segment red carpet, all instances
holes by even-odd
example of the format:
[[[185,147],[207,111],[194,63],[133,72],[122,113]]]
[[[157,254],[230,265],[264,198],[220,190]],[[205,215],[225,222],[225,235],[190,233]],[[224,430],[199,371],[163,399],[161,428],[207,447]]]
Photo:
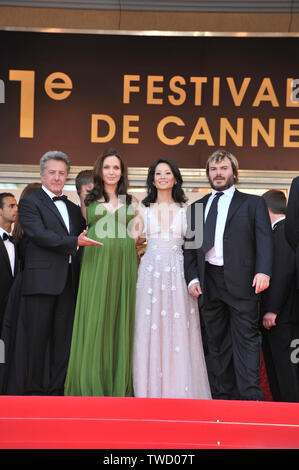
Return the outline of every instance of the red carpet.
[[[267,401],[272,401],[273,399],[268,380],[264,358],[262,353],[261,355],[261,359],[260,376],[260,382],[259,384],[263,391],[264,395],[264,400]]]
[[[69,397],[17,397],[1,396],[0,401],[0,449],[197,449],[299,449],[299,404],[264,402],[158,399],[114,398]]]

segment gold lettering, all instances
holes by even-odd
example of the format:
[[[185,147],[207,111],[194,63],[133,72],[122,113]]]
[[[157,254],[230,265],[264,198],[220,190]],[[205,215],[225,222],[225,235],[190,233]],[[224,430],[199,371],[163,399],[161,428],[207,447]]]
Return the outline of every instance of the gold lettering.
[[[209,146],[213,146],[214,144],[210,131],[205,118],[202,117],[198,119],[198,120],[191,137],[188,143],[188,145],[194,145],[197,140],[206,140]],[[201,129],[203,132],[200,133]]]
[[[260,87],[252,106],[257,107],[259,106],[261,101],[269,101],[271,102],[273,107],[279,107],[279,104],[273,88],[272,83],[270,78],[264,78],[264,79]]]
[[[34,138],[34,98],[35,76],[35,72],[26,70],[9,70],[9,80],[14,81],[21,81],[20,104],[20,129],[19,136],[22,138]]]
[[[195,83],[195,96],[194,103],[196,106],[200,106],[202,103],[202,84],[207,82],[207,77],[191,77],[189,81]]]
[[[228,120],[229,119],[222,117],[224,118],[220,118],[220,146],[226,146],[226,134],[228,133],[234,142],[236,146],[242,146],[243,144],[243,131],[244,119],[242,118],[237,118],[237,131],[235,131]]]
[[[114,138],[116,131],[116,127],[115,122],[111,116],[103,114],[92,114],[91,129],[91,142],[94,143],[104,143],[108,142]],[[108,127],[108,133],[104,136],[100,136],[98,135],[99,125],[99,121],[103,121],[107,123]]]
[[[213,100],[212,105],[215,106],[219,106],[220,87],[220,77],[213,77]]]
[[[147,83],[147,104],[163,104],[163,99],[161,98],[155,98],[154,95],[156,93],[162,93],[163,91],[163,87],[159,87],[155,86],[155,82],[163,82],[164,78],[163,76],[148,76]]]
[[[123,118],[123,143],[132,144],[138,144],[139,142],[139,138],[137,137],[130,137],[130,132],[135,132],[135,133],[139,132],[139,127],[137,126],[132,126],[130,125],[131,121],[139,121],[139,116],[137,115],[124,115]]]
[[[233,77],[226,77],[227,82],[234,102],[235,106],[240,106],[243,100],[249,84],[251,80],[251,78],[247,77],[244,78],[239,92],[237,92],[235,82]]]
[[[266,143],[269,147],[274,147],[275,145],[275,119],[270,117],[269,122],[268,133],[258,118],[253,118],[252,121],[252,125],[251,144],[252,147],[257,147],[258,145],[258,135],[260,134],[263,138]]]
[[[283,146],[286,147],[298,148],[299,146],[299,140],[297,141],[292,141],[290,140],[291,136],[299,136],[299,129],[296,130],[292,129],[292,125],[299,125],[299,119],[285,119],[284,122],[284,131]]]
[[[179,83],[181,85],[185,85],[186,83],[185,79],[183,77],[179,76],[176,76],[172,77],[169,83],[170,90],[179,95],[180,96],[176,99],[173,95],[169,95],[168,98],[170,103],[177,106],[182,104],[185,102],[186,98],[186,91],[180,87],[176,86],[176,83]]]
[[[131,81],[140,81],[140,75],[124,75],[123,92],[123,103],[127,104],[130,103],[130,93],[134,92],[137,93],[140,91],[140,87],[131,85]]]
[[[160,141],[167,145],[172,145],[170,146],[176,145],[183,141],[184,140],[184,136],[178,136],[174,138],[169,138],[165,136],[164,129],[168,123],[173,123],[179,126],[185,126],[185,123],[179,117],[175,116],[168,116],[164,118],[158,123],[157,130],[157,134]]]
[[[45,81],[45,90],[49,97],[53,99],[58,101],[66,99],[71,93],[73,87],[71,78],[67,75],[63,73],[59,72],[55,72],[50,74]],[[54,91],[56,89],[62,89],[67,90],[58,93]],[[61,80],[60,82],[56,82],[55,80]]]

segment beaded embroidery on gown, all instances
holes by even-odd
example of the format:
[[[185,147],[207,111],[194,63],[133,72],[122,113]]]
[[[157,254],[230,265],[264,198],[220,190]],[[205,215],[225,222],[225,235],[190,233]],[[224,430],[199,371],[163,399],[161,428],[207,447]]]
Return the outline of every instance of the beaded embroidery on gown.
[[[133,381],[135,397],[199,398],[204,399],[210,399],[211,395],[202,343],[199,314],[197,300],[189,295],[184,275],[182,247],[187,226],[186,213],[186,207],[179,208],[173,217],[168,229],[162,228],[157,216],[151,207],[147,207],[142,210],[147,243],[146,251],[141,260],[138,273],[136,300],[134,345],[133,364]]]

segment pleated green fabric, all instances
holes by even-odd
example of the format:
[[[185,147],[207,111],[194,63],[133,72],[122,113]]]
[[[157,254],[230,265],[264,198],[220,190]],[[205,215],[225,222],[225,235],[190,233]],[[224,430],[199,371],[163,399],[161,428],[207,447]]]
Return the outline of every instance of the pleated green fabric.
[[[132,364],[137,268],[137,261],[135,243],[129,232],[129,225],[134,216],[133,206],[129,205],[123,205],[112,214],[100,203],[95,201],[87,207],[88,232],[87,237],[103,242],[104,246],[84,247],[78,294],[75,314],[69,363],[65,385],[65,395],[76,396],[113,396],[122,397],[133,396],[132,373]]]

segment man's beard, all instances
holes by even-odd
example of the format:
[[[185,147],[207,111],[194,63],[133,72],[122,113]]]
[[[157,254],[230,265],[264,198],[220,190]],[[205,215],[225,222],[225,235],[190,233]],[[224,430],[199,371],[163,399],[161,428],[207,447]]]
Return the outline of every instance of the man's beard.
[[[233,185],[234,185],[235,181],[235,176],[233,175],[231,175],[227,180],[223,179],[223,185],[217,186],[214,185],[213,181],[212,181],[209,176],[209,182],[212,188],[218,191],[223,191],[229,188]]]

